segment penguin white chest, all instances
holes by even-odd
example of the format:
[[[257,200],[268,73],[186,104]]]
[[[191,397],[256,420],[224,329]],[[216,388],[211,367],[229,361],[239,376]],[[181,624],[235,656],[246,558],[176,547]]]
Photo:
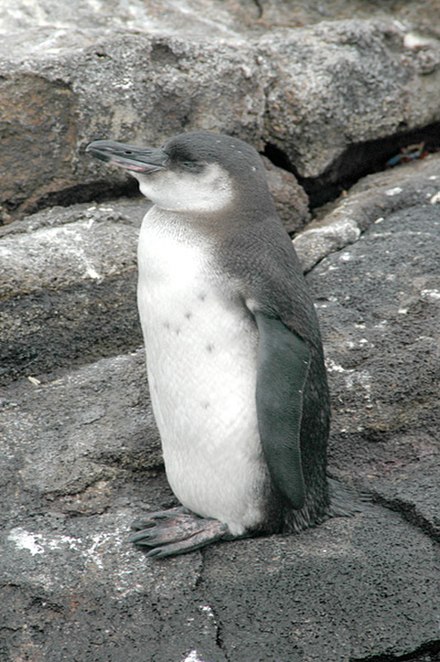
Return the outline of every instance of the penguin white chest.
[[[148,375],[153,409],[161,436],[167,477],[173,490],[183,505],[203,516],[216,518],[227,523],[232,533],[239,534],[261,522],[267,471],[263,458],[258,429],[255,398],[256,374],[257,330],[251,314],[229,288],[225,276],[219,273],[210,245],[199,236],[164,223],[163,213],[152,208],[144,220],[139,241],[139,269],[138,302],[146,349]]]

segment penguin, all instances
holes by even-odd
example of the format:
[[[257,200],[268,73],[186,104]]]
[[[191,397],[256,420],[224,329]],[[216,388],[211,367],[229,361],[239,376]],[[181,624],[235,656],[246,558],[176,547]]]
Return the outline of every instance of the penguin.
[[[181,506],[146,515],[132,524],[131,542],[148,549],[148,557],[160,558],[193,551],[213,542],[266,534],[299,532],[339,513],[331,499],[332,484],[327,475],[327,449],[330,415],[329,393],[318,321],[293,245],[277,214],[259,154],[253,147],[237,138],[209,132],[188,132],[173,137],[160,148],[145,147],[104,140],[92,141],[86,149],[92,156],[126,170],[138,180],[141,192],[153,203],[142,223],[138,247],[138,308],[145,343],[147,370],[153,411],[160,434],[167,480]]]

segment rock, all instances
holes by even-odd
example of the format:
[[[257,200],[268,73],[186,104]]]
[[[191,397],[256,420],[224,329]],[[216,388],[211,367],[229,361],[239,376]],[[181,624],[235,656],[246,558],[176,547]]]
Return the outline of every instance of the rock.
[[[249,33],[244,24],[240,32],[226,7],[215,5],[216,21],[209,20],[209,11],[193,25],[204,25],[204,35],[189,36],[189,15],[173,5],[168,12],[152,2],[147,9],[138,3],[130,16],[126,9],[117,10],[113,29],[107,26],[114,3],[94,22],[89,18],[96,13],[93,3],[85,3],[77,13],[60,16],[50,0],[41,0],[37,21],[27,3],[5,15],[0,49],[2,136],[0,166],[3,171],[2,214],[25,214],[45,204],[80,202],[109,190],[108,171],[84,155],[85,145],[94,138],[109,137],[131,142],[158,144],[182,130],[204,129],[235,134],[270,154],[276,151],[302,179],[332,182],[364,172],[375,150],[360,147],[396,135],[440,123],[440,45],[434,36],[417,42],[409,27],[391,20],[352,20],[323,22],[305,29],[277,28]],[[127,189],[127,179],[115,169],[110,181],[115,194]],[[83,29],[90,21],[96,28]],[[172,23],[177,12],[181,19]]]
[[[228,45],[190,42],[180,38],[143,34],[76,31],[66,40],[65,31],[44,30],[33,33],[33,47],[29,47],[29,33],[24,33],[24,51],[20,49],[20,34],[13,34],[14,60],[6,38],[0,49],[2,114],[5,118],[1,164],[5,171],[3,191],[8,208],[27,212],[39,205],[57,201],[82,202],[78,198],[85,190],[89,197],[113,189],[117,192],[126,185],[127,176],[116,169],[111,171],[84,154],[85,147],[93,139],[107,137],[144,144],[159,144],[176,133],[193,128],[238,134],[256,144],[263,127],[264,103],[263,82],[245,44]],[[48,57],[48,38],[52,46]],[[22,167],[24,154],[27,168]]]
[[[7,227],[0,238],[0,252],[2,267],[0,278],[1,321],[2,333],[0,344],[2,382],[21,375],[32,375],[61,366],[78,364],[120,351],[138,347],[142,343],[136,303],[136,250],[139,225],[148,205],[147,200],[138,201],[123,201],[98,205],[79,205],[66,209],[58,208],[32,216],[25,222]]]
[[[404,513],[406,519],[427,532],[435,541],[440,541],[440,522],[439,518],[440,498],[439,486],[440,482],[440,469],[438,459],[438,450],[435,446],[433,453],[423,443],[419,445],[416,462],[403,463],[400,457],[385,462],[390,470],[380,477],[376,477],[370,483],[372,491],[379,503],[385,504],[388,508]]]
[[[341,198],[323,218],[312,222],[294,238],[294,245],[304,269],[306,272],[326,256],[356,241],[364,230],[374,223],[379,223],[392,213],[413,205],[436,204],[440,179],[440,155],[432,155],[424,160],[406,164],[400,167],[366,177],[351,189],[350,194]]]
[[[377,3],[373,0],[350,0],[349,2],[337,0],[329,0],[325,3],[300,2],[293,4],[287,1],[275,2],[264,0],[259,3],[261,14],[258,22],[264,29],[280,26],[299,27],[319,23],[323,21],[332,21],[350,19],[354,16],[359,19],[389,20],[391,16],[397,22],[412,27],[416,35],[421,39],[421,33],[425,33],[440,36],[440,27],[437,22],[431,19],[438,13],[438,5],[437,0],[396,4],[391,6]]]
[[[357,242],[321,261],[309,274],[308,282],[316,298],[325,344],[334,412],[331,456],[345,475],[357,476],[363,484],[374,483],[377,478],[392,477],[395,471],[405,473],[414,462],[436,457],[439,453],[436,440],[439,417],[438,384],[440,365],[438,350],[439,332],[440,281],[438,270],[440,255],[440,208],[431,203],[426,188],[421,201],[379,219],[365,231]],[[426,492],[420,483],[419,500],[423,501]],[[439,178],[433,181],[438,187]]]
[[[3,642],[3,659],[12,660],[30,651],[33,656],[60,662],[74,654],[78,659],[117,662],[123,657],[131,662],[151,660],[302,660],[338,662],[369,658],[383,651],[395,656],[405,655],[429,641],[436,627],[434,607],[437,597],[434,543],[395,514],[379,508],[356,518],[333,520],[298,537],[274,537],[218,545],[203,553],[199,552],[153,564],[126,542],[126,524],[132,513],[127,509],[112,507],[102,516],[68,518],[53,514],[18,520],[2,544],[3,599],[0,607],[1,621],[9,636]],[[23,613],[31,627],[23,626]]]
[[[129,6],[114,0],[107,0],[104,5],[99,6],[89,0],[85,0],[71,8],[61,5],[55,0],[47,0],[31,3],[21,0],[17,0],[13,7],[5,6],[0,17],[0,30],[5,33],[21,31],[29,31],[38,27],[55,27],[67,33],[77,26],[92,26],[96,29],[120,29],[138,31],[165,32],[171,34],[179,33],[188,38],[216,38],[224,40],[234,40],[243,35],[254,37],[280,27],[298,28],[326,21],[337,21],[351,19],[355,16],[361,19],[394,20],[413,29],[421,40],[423,32],[440,36],[440,28],[433,19],[439,9],[436,0],[413,0],[410,4],[383,6],[372,0],[330,0],[324,4],[303,2],[294,4],[281,0],[262,0],[258,3],[237,2],[233,0],[189,0],[183,5],[167,0],[131,0]]]
[[[391,23],[354,20],[350,21],[322,23],[312,29],[285,31],[268,35],[259,41],[259,53],[273,65],[277,82],[272,84],[267,95],[267,142],[278,147],[303,178],[320,178],[330,182],[361,172],[365,175],[365,160],[374,160],[374,156],[362,148],[363,144],[439,121],[440,117],[431,90],[431,84],[440,77],[440,50],[438,42],[430,42],[429,52],[432,64],[425,65],[426,51],[415,51],[405,46],[405,31]],[[344,161],[343,156],[350,146],[354,147]],[[407,104],[408,94],[411,102]]]
[[[268,158],[263,157],[263,162],[266,168],[269,187],[275,202],[278,213],[286,229],[289,233],[298,232],[310,219],[310,213],[308,207],[308,197],[304,190],[298,183],[293,174],[286,171],[273,165]]]
[[[196,584],[200,576],[201,560],[200,555],[180,557],[167,566],[159,564],[152,565],[126,541],[128,507],[96,517],[65,518],[58,516],[36,516],[32,522],[22,522],[11,530],[2,548],[8,558],[2,566],[2,604],[0,608],[2,628],[14,634],[1,642],[2,660],[17,660],[24,656],[60,662],[67,659],[116,662],[122,658],[134,662],[148,659],[181,660],[194,647],[205,652],[209,659],[225,660],[216,644],[215,625],[195,595]],[[17,584],[17,563],[22,568]],[[28,628],[23,621],[24,614]]]
[[[1,401],[2,411],[3,445],[0,463],[2,476],[18,476],[27,493],[34,494],[35,503],[56,498],[58,508],[61,512],[94,514],[95,508],[107,510],[112,495],[110,487],[117,480],[130,481],[132,473],[143,472],[161,466],[162,460],[158,432],[152,415],[146,377],[144,353],[142,349],[135,354],[104,359],[67,374],[21,381],[9,389]],[[11,517],[11,507],[9,502],[5,518]]]
[[[337,662],[368,659],[385,653],[397,657],[418,649],[425,641],[429,641],[435,631],[435,609],[426,606],[436,597],[430,578],[439,576],[435,566],[437,555],[434,543],[392,513],[372,509],[359,518],[332,520],[315,530],[308,531],[294,543],[291,537],[276,537],[228,546],[213,547],[206,552],[203,587],[214,613],[221,624],[221,638],[223,649],[230,660],[303,660]]]
[[[176,504],[160,466],[159,440],[151,413],[143,363],[143,351],[106,358],[72,370],[70,358],[63,369],[7,385],[2,396],[0,467],[3,500],[0,580],[3,586],[0,619],[3,629],[0,656],[6,661],[29,657],[54,660],[74,659],[144,662],[145,658],[165,660],[327,660],[334,662],[392,657],[434,662],[439,649],[436,639],[439,529],[438,422],[438,225],[438,157],[368,178],[337,203],[322,222],[323,231],[347,216],[357,225],[358,240],[324,257],[306,276],[315,298],[324,338],[334,412],[329,464],[333,475],[372,494],[372,502],[353,518],[336,518],[297,536],[275,536],[226,543],[162,562],[152,562],[127,543],[130,522],[144,512]],[[118,205],[75,208],[64,217],[59,210],[34,215],[3,230],[4,240],[25,241],[41,232],[103,226],[106,213],[109,233],[96,236],[103,242],[102,257],[92,241],[87,250],[92,266],[112,282],[106,242],[119,222],[127,235],[136,231],[137,221],[129,222],[126,213],[134,200]],[[49,288],[57,272],[63,287],[80,290],[84,264],[76,259],[66,265],[55,252],[30,281],[38,288]],[[131,249],[114,235],[113,269],[125,279],[122,265],[130,263]],[[20,288],[19,278],[11,270],[10,283]],[[111,309],[99,322],[117,314]]]

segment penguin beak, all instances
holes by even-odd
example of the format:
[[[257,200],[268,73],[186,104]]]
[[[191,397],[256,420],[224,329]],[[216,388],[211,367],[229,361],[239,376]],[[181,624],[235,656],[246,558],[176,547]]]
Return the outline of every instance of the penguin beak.
[[[95,157],[101,160],[128,170],[141,173],[149,173],[164,169],[168,162],[169,158],[167,154],[161,149],[142,147],[111,141],[103,140],[92,141],[87,147],[85,151],[91,153]]]

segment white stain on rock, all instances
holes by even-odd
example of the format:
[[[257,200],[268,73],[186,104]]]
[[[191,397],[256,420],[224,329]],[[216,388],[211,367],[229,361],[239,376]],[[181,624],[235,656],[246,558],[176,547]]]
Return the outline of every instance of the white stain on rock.
[[[402,192],[402,188],[398,187],[393,187],[395,188],[389,189],[386,192],[385,190],[385,195],[392,197],[401,193]]]
[[[356,371],[358,372],[351,371],[351,374],[347,374],[345,377],[346,385],[347,389],[350,390],[355,387],[359,386],[364,389],[364,396],[367,401],[371,401],[371,376],[369,372],[363,371]]]
[[[194,648],[185,658],[183,658],[182,662],[207,662],[200,657],[199,657],[197,652]]]
[[[202,605],[201,604],[200,609],[208,618],[212,618],[213,619],[215,618],[214,615],[212,608],[208,605]]]
[[[421,291],[421,297],[424,299],[428,298],[426,299],[439,300],[440,298],[440,291],[435,289],[425,289]]]
[[[20,549],[27,550],[32,556],[44,553],[44,548],[41,544],[42,536],[38,534],[31,533],[19,527],[9,531],[8,540],[12,542]]]
[[[11,530],[7,538],[19,548],[28,550],[33,555],[46,553],[50,551],[68,548],[75,550],[78,548],[78,541],[74,538],[70,536],[58,535],[51,538],[41,535],[43,534],[31,533],[20,527]]]
[[[333,361],[332,359],[326,358],[325,362],[326,368],[328,372],[336,372],[343,373],[347,372],[347,369]]]

